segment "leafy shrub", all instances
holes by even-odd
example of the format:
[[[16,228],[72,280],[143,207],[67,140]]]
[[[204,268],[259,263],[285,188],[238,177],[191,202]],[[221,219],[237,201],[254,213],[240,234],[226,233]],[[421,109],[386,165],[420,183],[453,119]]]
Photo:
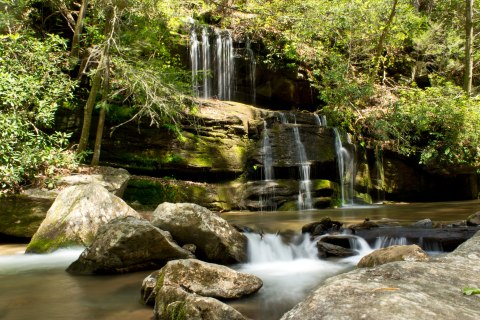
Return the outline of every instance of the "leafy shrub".
[[[62,105],[68,106],[69,101],[72,97],[75,84],[61,69],[67,65],[66,56],[64,52],[65,43],[61,38],[54,36],[48,36],[44,41],[25,35],[12,34],[5,36],[0,36],[0,125],[2,129],[0,133],[0,189],[18,189],[21,185],[38,179],[51,180],[60,168],[71,168],[77,165],[73,153],[64,150],[68,144],[69,135],[64,133],[54,133],[48,132],[52,127],[56,110]]]

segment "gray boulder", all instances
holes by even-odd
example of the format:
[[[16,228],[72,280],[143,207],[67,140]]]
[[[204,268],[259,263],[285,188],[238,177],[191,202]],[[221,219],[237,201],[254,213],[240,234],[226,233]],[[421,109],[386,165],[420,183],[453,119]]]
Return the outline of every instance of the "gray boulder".
[[[339,257],[347,257],[352,256],[357,254],[358,253],[354,250],[337,245],[331,244],[326,242],[318,241],[317,243],[318,255],[320,258]]]
[[[82,185],[69,187],[61,191],[56,199],[48,211],[46,217],[42,222],[39,228],[32,238],[26,249],[26,253],[41,253],[50,252],[62,247],[75,246],[83,246],[88,247],[93,241],[100,227],[116,217],[130,216],[139,217],[138,213],[126,204],[123,200],[109,192],[101,184],[95,183]]]
[[[84,251],[77,260],[72,263],[67,269],[68,272],[76,274],[110,274],[131,272],[142,270],[159,268],[166,264],[169,260],[191,258],[195,257],[191,252],[179,247],[173,240],[168,232],[158,229],[145,220],[129,216],[115,219],[100,228],[91,246]]]
[[[422,219],[412,224],[412,227],[419,228],[431,228],[433,227],[433,223],[431,219]]]
[[[196,204],[184,203],[173,204],[165,202],[159,205],[153,213],[152,224],[161,229],[169,231],[175,240],[182,244],[193,244],[197,247],[196,251],[196,255],[200,258],[219,263],[231,263],[242,262],[246,260],[246,252],[247,240],[245,236],[230,225],[223,219],[209,210]]]
[[[460,318],[470,320],[479,319],[479,298],[475,296],[467,296],[462,294],[462,289],[466,286],[480,287],[480,231],[475,236],[460,246],[453,252],[443,257],[427,262],[399,261],[386,264],[371,268],[361,268],[330,278],[315,290],[304,300],[283,316],[281,320],[294,319],[368,319],[377,320],[390,319],[394,320],[413,319],[455,319]]]
[[[378,249],[367,255],[362,258],[356,266],[360,268],[368,267],[372,267],[395,261],[429,261],[429,256],[417,245],[395,245],[384,248]]]
[[[227,267],[213,264],[194,259],[185,260],[177,260],[168,262],[158,273],[155,291],[156,296],[154,314],[159,319],[169,319],[174,314],[183,314],[185,319],[244,319],[244,317],[234,309],[213,298],[226,299],[234,299],[253,294],[261,288],[263,283],[258,277],[236,271]]]

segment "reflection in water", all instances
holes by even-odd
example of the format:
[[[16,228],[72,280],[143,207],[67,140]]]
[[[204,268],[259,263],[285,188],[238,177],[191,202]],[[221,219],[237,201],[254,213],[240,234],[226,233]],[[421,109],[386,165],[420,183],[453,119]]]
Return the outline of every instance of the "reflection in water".
[[[87,319],[152,319],[152,308],[143,306],[139,301],[142,280],[150,273],[149,271],[117,276],[71,276],[63,270],[80,255],[80,249],[59,251],[46,255],[21,255],[25,246],[0,246],[0,319],[10,320],[35,319],[41,320],[60,319],[82,320]],[[264,282],[264,287],[254,297],[229,303],[246,315],[254,319],[277,319],[295,304],[304,298],[309,291],[333,275],[347,271],[354,267],[359,258],[370,250],[359,240],[357,249],[361,253],[355,257],[331,261],[316,259],[313,243],[307,237],[296,239],[295,246],[284,244],[279,236],[264,234],[262,239],[260,235],[251,235],[251,242],[256,242],[256,251],[251,251],[251,263],[234,266],[239,270],[258,275]],[[462,220],[480,209],[480,200],[467,202],[429,203],[359,207],[350,207],[338,209],[314,210],[303,212],[275,212],[251,213],[245,212],[222,214],[230,222],[273,233],[290,229],[298,233],[303,225],[327,216],[345,223],[361,222],[367,217],[373,220],[384,218],[394,219],[404,225],[425,218],[431,218],[434,222]],[[262,248],[264,239],[266,244]]]

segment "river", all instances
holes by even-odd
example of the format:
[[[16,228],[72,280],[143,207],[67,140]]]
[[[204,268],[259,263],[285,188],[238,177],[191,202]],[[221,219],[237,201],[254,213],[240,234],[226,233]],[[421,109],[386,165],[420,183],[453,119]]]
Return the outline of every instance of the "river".
[[[463,220],[469,215],[480,210],[480,201],[424,203],[366,206],[296,212],[232,212],[221,214],[224,218],[233,223],[248,226],[262,231],[266,234],[263,239],[256,235],[250,236],[250,263],[232,266],[236,269],[258,275],[264,282],[264,287],[254,297],[240,301],[236,301],[229,303],[246,315],[254,319],[278,319],[283,313],[305,297],[307,292],[331,276],[352,269],[359,257],[369,251],[364,245],[360,250],[361,254],[352,259],[329,261],[316,259],[312,245],[308,238],[299,238],[295,244],[285,245],[275,233],[279,231],[292,230],[298,232],[304,224],[318,220],[325,216],[347,223],[359,222],[368,217],[372,220],[384,218],[393,219],[405,225],[424,218],[429,218],[436,222],[449,222]],[[68,249],[45,255],[23,255],[25,245],[3,244],[0,248],[0,319],[10,320],[93,319],[152,319],[152,309],[140,304],[140,289],[142,281],[150,272],[141,272],[116,276],[72,276],[63,270],[81,254],[81,248]]]

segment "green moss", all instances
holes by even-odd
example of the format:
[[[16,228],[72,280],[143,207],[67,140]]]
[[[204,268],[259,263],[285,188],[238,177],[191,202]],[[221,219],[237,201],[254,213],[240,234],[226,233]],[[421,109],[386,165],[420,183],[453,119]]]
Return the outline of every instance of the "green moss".
[[[49,253],[61,248],[75,247],[82,246],[82,243],[77,242],[72,240],[68,240],[62,236],[58,236],[60,237],[49,239],[36,237],[31,240],[26,249],[26,253]]]
[[[334,189],[334,187],[333,183],[329,180],[325,180],[315,179],[317,180],[313,180],[313,190],[332,189]]]
[[[131,178],[123,196],[125,201],[131,203],[137,201],[144,205],[153,205],[155,206],[163,202],[179,202],[186,198],[184,189],[173,181],[171,182],[166,179],[159,179]]]
[[[166,314],[166,318],[172,320],[186,320],[189,318],[187,317],[186,302],[184,301],[175,301],[167,306]]]

